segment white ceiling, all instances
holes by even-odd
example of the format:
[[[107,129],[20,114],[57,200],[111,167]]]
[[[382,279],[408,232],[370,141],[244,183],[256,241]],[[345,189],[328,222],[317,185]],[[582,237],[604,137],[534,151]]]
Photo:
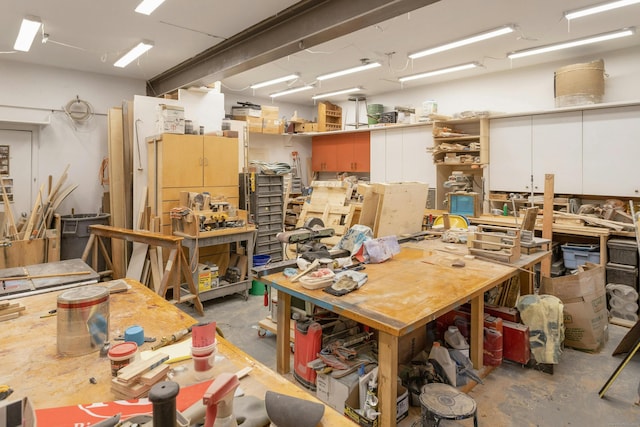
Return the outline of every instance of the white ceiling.
[[[287,83],[252,91],[248,85],[295,72],[302,77],[288,85],[316,84],[313,90],[279,98],[284,102],[312,105],[311,95],[362,85],[364,95],[372,96],[406,87],[412,87],[560,60],[572,64],[572,58],[592,57],[596,60],[605,52],[639,45],[640,34],[612,41],[514,60],[507,59],[506,54],[512,51],[574,39],[640,24],[640,4],[568,22],[563,17],[562,12],[598,3],[598,0],[442,0],[433,4],[316,46],[304,46],[299,52],[222,80],[223,91],[245,96],[268,98],[270,93],[287,88]],[[168,0],[149,17],[133,12],[138,0],[89,1],[85,0],[26,0],[5,2],[0,19],[0,59],[30,63],[148,80],[229,37],[296,3],[292,0],[236,0],[229,2],[198,0]],[[407,58],[409,53],[498,27],[513,23],[519,27],[516,32],[472,45],[412,61]],[[39,15],[50,38],[45,45],[38,36],[30,52],[11,52],[22,16]],[[481,62],[482,68],[400,84],[398,77],[460,64],[472,61]],[[125,69],[114,68],[112,62],[143,38],[154,41],[156,47]],[[359,65],[364,58],[382,62],[383,66],[372,70],[323,82],[316,82],[317,75]],[[212,83],[204,77],[197,84]],[[345,101],[348,94],[331,101]]]

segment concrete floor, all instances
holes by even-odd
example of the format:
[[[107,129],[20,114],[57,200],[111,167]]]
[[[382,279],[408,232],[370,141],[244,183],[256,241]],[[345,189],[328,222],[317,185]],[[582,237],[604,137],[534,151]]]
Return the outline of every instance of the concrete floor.
[[[477,401],[479,426],[522,427],[531,426],[640,427],[640,406],[633,404],[639,401],[640,355],[634,356],[608,390],[604,399],[599,397],[598,392],[623,359],[624,355],[610,356],[629,329],[615,325],[609,325],[609,339],[604,349],[595,355],[567,348],[562,354],[560,363],[554,366],[553,374],[524,368],[517,364],[505,362],[484,378],[484,384],[477,385],[468,394]],[[250,295],[247,302],[237,294],[204,302],[205,314],[201,319],[189,305],[180,305],[185,312],[202,321],[216,321],[224,336],[235,345],[274,371],[276,367],[276,337],[268,331],[263,337],[259,336],[258,322],[269,315],[269,309],[263,306],[263,297]],[[420,427],[420,407],[412,407],[409,418],[400,423],[400,427]],[[471,420],[441,422],[440,426],[471,426]]]

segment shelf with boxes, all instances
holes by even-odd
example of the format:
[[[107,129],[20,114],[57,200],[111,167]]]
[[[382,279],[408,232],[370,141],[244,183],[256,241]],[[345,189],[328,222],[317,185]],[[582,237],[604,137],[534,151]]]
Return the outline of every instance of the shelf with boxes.
[[[237,120],[246,121],[249,133],[280,134],[284,134],[284,121],[279,118],[279,107],[275,106],[269,106],[246,103],[238,103],[241,105],[232,107],[231,111],[232,119]]]
[[[609,263],[606,264],[606,281],[607,299],[609,311],[613,318],[626,321],[637,322],[639,313],[639,301],[638,292],[639,288],[638,273],[638,247],[635,239],[630,239],[614,238],[607,241]]]

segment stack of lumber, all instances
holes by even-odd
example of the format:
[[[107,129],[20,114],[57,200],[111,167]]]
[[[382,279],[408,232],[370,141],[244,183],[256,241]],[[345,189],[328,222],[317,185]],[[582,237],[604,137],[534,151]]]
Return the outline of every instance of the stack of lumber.
[[[5,208],[2,229],[3,237],[12,241],[23,240],[31,240],[44,237],[48,228],[52,225],[55,211],[66,197],[78,186],[76,185],[70,185],[62,189],[62,187],[68,176],[69,165],[68,164],[63,173],[55,185],[51,186],[52,178],[50,175],[49,191],[44,195],[44,184],[41,185],[36,200],[30,213],[22,222],[16,223],[11,207],[10,201],[6,189],[6,182],[4,178],[0,178],[2,190],[2,200]]]
[[[350,202],[353,191],[353,185],[347,181],[313,181],[311,185],[312,191],[309,202],[304,205],[300,213],[296,224],[296,228],[304,227],[305,223],[312,218],[320,218],[326,227],[335,229],[335,235],[327,239],[323,239],[323,242],[336,244],[354,223],[356,215],[357,205]]]
[[[487,258],[506,263],[512,263],[520,258],[521,253],[520,242],[520,230],[504,227],[480,225],[472,240],[469,241],[470,246],[469,251],[471,255]]]
[[[20,313],[25,310],[25,306],[24,306],[19,303],[11,303],[7,301],[0,301],[0,322],[3,321],[13,319],[19,317]]]
[[[170,365],[163,363],[169,359],[168,355],[164,353],[158,353],[145,360],[138,360],[122,368],[118,372],[117,377],[112,379],[111,388],[112,392],[118,397],[126,400],[131,399],[135,399],[146,396],[153,385],[165,379],[167,374],[170,369]]]

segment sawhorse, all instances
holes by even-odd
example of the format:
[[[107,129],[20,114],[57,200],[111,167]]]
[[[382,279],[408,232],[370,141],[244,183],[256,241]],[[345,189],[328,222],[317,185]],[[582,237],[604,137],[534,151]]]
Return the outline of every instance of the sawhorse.
[[[86,262],[92,251],[92,266],[97,272],[98,256],[98,248],[99,248],[109,269],[114,270],[110,255],[106,249],[105,245],[101,238],[121,239],[126,241],[143,243],[152,246],[165,248],[170,251],[164,270],[161,283],[157,293],[165,298],[169,286],[172,290],[172,298],[170,302],[175,304],[192,301],[198,313],[203,316],[204,311],[187,261],[182,248],[182,237],[167,235],[146,231],[139,231],[102,225],[93,225],[89,226],[91,233],[81,259]],[[188,291],[181,287],[181,276],[183,276],[188,286]],[[178,275],[170,287],[169,284],[174,272]]]

